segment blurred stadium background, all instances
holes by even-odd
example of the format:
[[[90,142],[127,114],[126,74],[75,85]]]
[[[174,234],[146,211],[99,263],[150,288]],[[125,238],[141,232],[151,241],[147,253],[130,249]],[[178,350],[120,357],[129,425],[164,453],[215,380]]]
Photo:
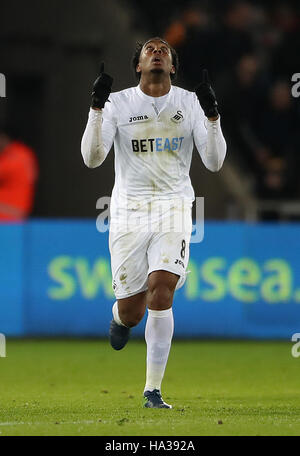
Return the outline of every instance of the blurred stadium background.
[[[185,285],[175,296],[175,338],[281,339],[289,342],[293,334],[300,331],[300,186],[299,182],[300,132],[300,99],[292,95],[292,76],[300,71],[300,9],[298,1],[248,1],[203,0],[188,2],[161,0],[158,4],[143,0],[25,0],[11,0],[1,4],[0,27],[0,71],[6,78],[6,97],[0,98],[0,126],[12,139],[28,146],[32,154],[25,159],[31,177],[25,182],[14,177],[14,165],[2,165],[0,153],[0,332],[8,337],[43,336],[106,337],[113,304],[107,234],[96,231],[96,219],[100,212],[96,207],[97,198],[111,195],[114,179],[112,151],[99,169],[91,170],[84,166],[80,152],[80,143],[88,115],[91,88],[103,59],[107,73],[114,77],[113,91],[120,90],[136,84],[130,63],[136,42],[157,35],[165,37],[179,53],[180,71],[176,84],[191,91],[199,81],[203,67],[208,69],[219,102],[224,135],[229,146],[223,170],[214,175],[205,169],[197,153],[193,157],[191,176],[196,196],[205,196],[205,235],[202,243],[191,245],[190,273]],[[143,337],[144,323],[132,331],[135,337]],[[22,164],[18,163],[17,177],[22,174]],[[7,180],[11,176],[13,184],[11,192]]]
[[[177,84],[191,91],[198,81],[203,68],[208,68],[219,100],[223,129],[228,145],[227,157],[222,171],[214,175],[204,168],[198,155],[194,153],[191,174],[196,196],[205,196],[205,235],[203,243],[191,245],[191,271],[185,287],[176,297],[178,313],[190,306],[199,316],[192,333],[178,328],[177,335],[288,337],[300,327],[299,227],[300,211],[299,192],[300,100],[292,95],[292,75],[298,71],[297,64],[300,55],[299,6],[294,1],[263,2],[201,1],[195,2],[161,1],[158,9],[146,1],[54,1],[13,1],[3,3],[0,21],[1,48],[0,52],[1,72],[6,78],[6,98],[0,98],[0,123],[15,138],[33,149],[39,167],[26,163],[32,172],[31,189],[36,181],[34,193],[27,190],[22,178],[11,184],[11,192],[28,193],[27,201],[10,200],[9,178],[3,168],[0,184],[1,219],[4,223],[0,226],[1,258],[1,331],[7,335],[60,334],[105,335],[112,298],[107,236],[96,231],[95,222],[100,212],[96,207],[97,198],[111,195],[114,178],[113,164],[114,156],[111,151],[102,167],[91,171],[84,166],[80,152],[80,143],[89,107],[91,86],[97,74],[100,60],[105,60],[107,72],[114,76],[114,91],[136,84],[130,64],[136,41],[155,35],[165,36],[180,54],[180,72]],[[4,212],[8,202],[20,209],[24,223],[7,224],[7,219],[18,218]]]

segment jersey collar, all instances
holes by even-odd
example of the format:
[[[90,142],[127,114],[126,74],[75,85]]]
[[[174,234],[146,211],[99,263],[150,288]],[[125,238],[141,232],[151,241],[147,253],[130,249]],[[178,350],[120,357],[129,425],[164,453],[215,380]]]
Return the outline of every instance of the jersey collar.
[[[155,98],[161,98],[159,97],[153,97],[146,94],[141,90],[140,85],[139,84],[136,88],[138,95],[144,100],[152,103]],[[166,97],[166,101],[168,100],[170,96],[173,91],[173,86],[171,85],[170,91],[165,95]]]

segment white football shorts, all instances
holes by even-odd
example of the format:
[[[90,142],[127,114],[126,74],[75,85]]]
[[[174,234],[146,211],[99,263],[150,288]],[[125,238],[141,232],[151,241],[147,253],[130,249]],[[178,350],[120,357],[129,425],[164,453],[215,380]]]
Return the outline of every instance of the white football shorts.
[[[151,272],[158,270],[168,271],[179,276],[176,289],[182,287],[186,278],[186,272],[189,259],[189,248],[192,226],[191,204],[184,204],[170,205],[168,201],[164,203],[160,202],[150,203],[151,209],[146,211],[145,207],[140,207],[131,211],[127,209],[118,220],[110,220],[109,246],[111,257],[111,264],[114,292],[117,299],[126,298],[147,290],[148,277]]]

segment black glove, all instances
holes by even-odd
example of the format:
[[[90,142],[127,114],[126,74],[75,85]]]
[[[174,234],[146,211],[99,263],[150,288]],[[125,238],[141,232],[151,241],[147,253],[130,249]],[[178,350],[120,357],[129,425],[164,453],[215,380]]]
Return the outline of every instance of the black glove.
[[[215,93],[210,84],[208,76],[208,72],[205,68],[202,73],[202,82],[195,88],[195,92],[202,108],[207,118],[213,117],[217,117],[219,115],[218,110],[218,105]]]
[[[104,64],[102,61],[100,68],[100,75],[96,80],[93,85],[92,99],[91,108],[97,108],[102,109],[104,106],[111,92],[111,87],[113,82],[113,78],[104,72]]]

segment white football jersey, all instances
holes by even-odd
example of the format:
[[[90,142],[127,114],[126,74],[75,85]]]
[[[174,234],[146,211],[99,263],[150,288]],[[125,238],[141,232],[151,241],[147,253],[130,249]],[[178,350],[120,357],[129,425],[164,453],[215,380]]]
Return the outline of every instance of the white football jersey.
[[[112,204],[121,206],[125,198],[135,200],[148,200],[180,198],[191,204],[194,199],[194,194],[189,175],[194,142],[205,165],[206,163],[206,154],[207,131],[205,124],[206,119],[195,93],[172,85],[169,93],[162,97],[155,98],[147,95],[137,86],[117,92],[111,94],[103,109],[102,126],[102,137],[104,149],[108,152],[114,142],[115,158],[115,183],[112,196]]]

